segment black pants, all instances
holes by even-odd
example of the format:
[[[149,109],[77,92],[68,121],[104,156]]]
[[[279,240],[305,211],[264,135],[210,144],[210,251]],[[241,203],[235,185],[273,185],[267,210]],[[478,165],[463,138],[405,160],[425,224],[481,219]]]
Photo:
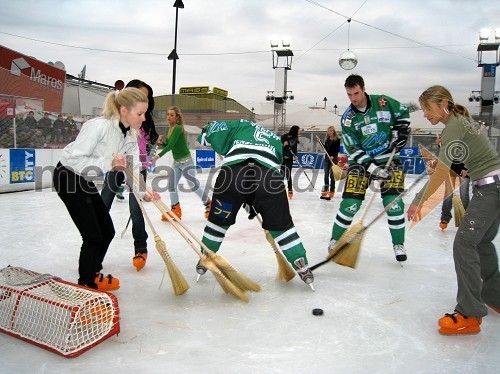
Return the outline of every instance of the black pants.
[[[144,218],[140,207],[133,193],[129,193],[129,207],[132,224],[132,233],[134,240],[134,246],[135,252],[147,253],[147,242],[148,236],[146,231]],[[108,210],[110,210],[115,196],[118,190],[118,187],[123,184],[125,177],[123,172],[113,172],[111,171],[106,174],[104,185],[101,192],[101,197]],[[144,182],[146,181],[147,175],[147,169],[143,169],[141,173]]]
[[[261,214],[263,222],[262,227],[267,230],[286,230],[294,225],[290,214],[288,201],[282,175],[257,163],[249,163],[247,164],[235,164],[222,167],[215,183],[210,214],[208,220],[220,226],[230,226],[234,224],[238,213],[243,203],[251,205],[255,208],[256,212]]]
[[[53,185],[59,196],[66,206],[69,213],[73,221],[77,227],[82,237],[83,241],[80,252],[79,267],[79,276],[78,283],[93,288],[97,288],[95,281],[96,273],[102,271],[102,264],[108,248],[115,234],[113,223],[107,208],[101,198],[97,189],[93,183],[76,174],[59,163],[54,172]]]

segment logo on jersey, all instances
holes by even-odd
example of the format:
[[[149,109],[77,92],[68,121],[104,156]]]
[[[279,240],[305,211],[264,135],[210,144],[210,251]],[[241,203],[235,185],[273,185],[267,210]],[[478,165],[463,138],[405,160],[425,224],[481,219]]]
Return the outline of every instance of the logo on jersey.
[[[369,115],[366,116],[365,115],[363,119],[365,124],[369,124],[371,120]]]
[[[378,111],[377,114],[377,118],[379,123],[389,123],[391,120],[391,113],[388,111]]]
[[[351,125],[351,121],[352,120],[349,119],[345,120],[344,125],[346,127],[350,127]]]
[[[228,128],[227,124],[224,122],[218,122],[214,121],[208,125],[206,134],[209,136],[213,134],[221,131],[226,131]]]
[[[384,109],[387,103],[387,101],[384,97],[380,97],[378,100],[378,103],[381,108]]]
[[[269,140],[267,139],[271,136],[270,131],[261,127],[257,127],[254,133],[254,137],[256,141],[261,142],[268,144],[269,144]]]
[[[366,126],[361,129],[362,134],[365,136],[367,136],[372,134],[376,134],[377,132],[377,124],[373,124]]]

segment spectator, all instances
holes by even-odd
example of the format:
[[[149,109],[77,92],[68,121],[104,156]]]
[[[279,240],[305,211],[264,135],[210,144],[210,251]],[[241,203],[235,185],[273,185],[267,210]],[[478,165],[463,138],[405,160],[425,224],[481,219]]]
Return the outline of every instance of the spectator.
[[[65,126],[65,122],[63,119],[63,115],[59,114],[57,118],[54,122],[52,126],[52,135],[53,133],[52,141],[54,142],[61,143],[63,139],[64,130]]]
[[[29,111],[25,120],[24,119],[25,124],[30,130],[34,131],[38,125],[36,120],[34,117],[34,113],[33,111]]]
[[[299,126],[295,125],[290,128],[289,133],[286,133],[281,136],[281,141],[283,145],[283,158],[282,171],[287,181],[288,192],[288,196],[291,200],[293,196],[293,192],[291,172],[294,160],[298,162],[297,153],[297,149],[299,141],[298,139],[300,130]]]
[[[64,127],[62,135],[63,135],[63,142],[65,143],[69,142],[77,128],[76,122],[73,120],[73,116],[70,114],[68,114],[67,117],[64,122]]]
[[[45,148],[46,145],[45,138],[43,135],[42,129],[38,127],[37,127],[35,131],[35,133],[31,138],[30,142],[32,147],[37,148]]]
[[[333,198],[335,191],[335,178],[332,169],[333,164],[338,165],[338,154],[340,150],[340,139],[333,126],[327,128],[327,132],[323,146],[327,153],[325,153],[324,165],[324,185],[321,194],[321,199],[330,200]]]
[[[39,120],[38,125],[42,130],[44,137],[48,140],[54,141],[53,137],[48,138],[52,133],[53,128],[52,121],[49,117],[50,113],[46,112],[45,112],[42,118]]]
[[[13,125],[8,127],[8,132],[1,135],[0,138],[0,147],[3,148],[14,148],[14,129]]]

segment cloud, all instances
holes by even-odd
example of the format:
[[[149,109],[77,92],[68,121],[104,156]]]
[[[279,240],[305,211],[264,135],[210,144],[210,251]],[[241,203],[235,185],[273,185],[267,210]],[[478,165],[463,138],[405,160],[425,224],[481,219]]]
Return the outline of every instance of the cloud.
[[[423,0],[418,2],[342,0],[332,1],[276,0],[272,1],[184,0],[185,8],[179,11],[176,86],[207,85],[226,89],[232,98],[257,109],[269,108],[265,101],[266,91],[274,89],[274,73],[269,42],[271,38],[290,38],[295,56],[288,77],[288,89],[294,92],[296,100],[288,103],[289,110],[322,102],[325,96],[330,106],[346,107],[348,103],[342,84],[350,71],[343,71],[338,64],[338,57],[347,46],[358,55],[359,63],[353,71],[364,75],[369,93],[384,93],[404,102],[414,101],[428,85],[441,84],[447,86],[460,101],[466,103],[470,90],[480,90],[480,70],[475,63],[478,31],[484,26],[497,27],[499,9],[490,1]],[[174,1],[97,0],[79,1],[60,0],[18,1],[0,0],[0,44],[44,61],[63,61],[69,74],[77,75],[86,64],[88,79],[112,85],[117,79],[127,80],[139,78],[149,82],[157,94],[170,94],[172,86],[173,64],[166,58],[174,46],[175,14]],[[344,15],[349,17],[355,12],[349,29]]]

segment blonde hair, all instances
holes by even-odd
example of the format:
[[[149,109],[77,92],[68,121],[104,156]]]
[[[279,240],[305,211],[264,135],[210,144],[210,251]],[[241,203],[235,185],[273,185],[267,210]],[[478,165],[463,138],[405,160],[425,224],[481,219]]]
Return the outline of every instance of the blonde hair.
[[[175,106],[172,106],[167,109],[169,110],[173,110],[178,118],[176,124],[181,126],[182,128],[184,124],[182,113],[179,107]],[[167,136],[169,138],[171,135],[175,126],[171,126],[169,129]],[[184,132],[184,127],[183,130]]]
[[[120,108],[123,107],[127,108],[127,110],[131,110],[137,103],[141,102],[148,103],[148,98],[143,92],[136,88],[130,87],[122,89],[121,91],[113,91],[108,94],[105,99],[103,113],[102,111],[102,116],[107,119],[117,118],[120,122],[121,115],[120,114]],[[132,136],[137,137],[137,130],[131,128],[130,131]]]
[[[467,108],[460,104],[455,104],[452,96],[448,89],[440,85],[435,85],[428,88],[420,95],[418,100],[420,104],[423,109],[429,109],[429,104],[430,102],[434,103],[438,105],[442,104],[444,100],[448,101],[447,107],[448,111],[468,118],[472,118]]]
[[[328,138],[328,130],[332,130],[333,132],[333,136],[332,140],[336,140],[340,139],[334,127],[335,126],[329,126],[327,129],[327,134],[325,136],[325,143],[327,139],[328,140],[329,136]]]

